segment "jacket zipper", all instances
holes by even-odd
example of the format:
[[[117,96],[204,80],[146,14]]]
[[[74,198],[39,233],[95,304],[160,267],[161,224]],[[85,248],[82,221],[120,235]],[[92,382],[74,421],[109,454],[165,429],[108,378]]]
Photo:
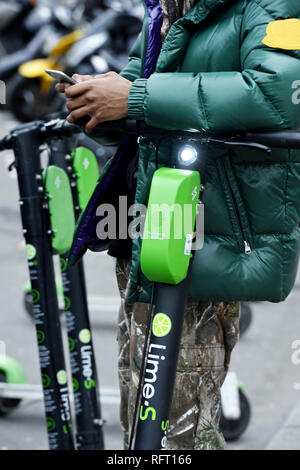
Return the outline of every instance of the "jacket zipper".
[[[227,172],[224,164],[222,160],[222,164],[224,171],[224,172],[228,186],[234,206],[235,210],[235,212],[239,226],[242,238],[243,238],[244,249],[244,253],[248,255],[252,253],[252,250],[250,244],[246,239],[246,238],[241,219],[238,206],[231,186],[227,173]]]

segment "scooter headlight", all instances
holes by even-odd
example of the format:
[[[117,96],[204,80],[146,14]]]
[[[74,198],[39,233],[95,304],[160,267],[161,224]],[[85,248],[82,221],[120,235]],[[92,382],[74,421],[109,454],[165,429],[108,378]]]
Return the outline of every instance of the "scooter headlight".
[[[196,161],[198,157],[198,153],[196,148],[191,145],[187,145],[189,144],[183,146],[183,147],[179,149],[178,159],[180,164],[187,167],[191,165]]]

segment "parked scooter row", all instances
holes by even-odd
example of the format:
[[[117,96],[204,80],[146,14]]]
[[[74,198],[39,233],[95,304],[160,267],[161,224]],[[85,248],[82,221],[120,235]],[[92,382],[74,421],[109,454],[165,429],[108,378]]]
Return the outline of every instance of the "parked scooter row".
[[[44,72],[47,68],[65,71],[70,75],[74,73],[95,75],[112,71],[119,72],[127,63],[128,53],[141,29],[143,13],[134,0],[123,1],[119,0],[111,1],[104,0],[100,2],[79,0],[75,2],[72,8],[46,0],[40,0],[40,4],[32,11],[24,21],[27,25],[34,22],[33,18],[40,17],[40,22],[35,19],[35,33],[25,45],[19,42],[16,50],[0,60],[0,80],[6,81],[7,95],[7,106],[19,121],[24,122],[42,118],[48,114],[61,111],[64,105],[64,99],[55,93],[53,80]],[[17,35],[20,28],[10,22],[10,30]],[[0,17],[2,13],[0,1]],[[16,16],[15,21],[19,21]]]

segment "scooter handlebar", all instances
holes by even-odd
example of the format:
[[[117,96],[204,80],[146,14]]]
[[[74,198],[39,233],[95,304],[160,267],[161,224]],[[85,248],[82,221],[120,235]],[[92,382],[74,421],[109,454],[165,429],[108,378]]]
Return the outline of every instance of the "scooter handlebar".
[[[188,131],[164,130],[149,126],[143,121],[128,120],[109,121],[101,124],[95,128],[90,137],[97,137],[97,133],[102,133],[106,131],[122,134],[129,134],[137,136],[143,136],[151,138],[163,136],[167,134],[174,135],[183,135],[198,141],[204,144],[214,144],[226,147],[233,148],[243,147],[266,152],[271,154],[271,148],[294,149],[300,149],[300,131],[292,130],[279,130],[260,132],[248,132],[241,134],[221,136],[207,136],[203,133],[195,131]],[[69,135],[74,132],[76,127],[79,131],[83,129],[73,124],[68,123],[63,125],[64,129],[69,129]]]
[[[254,133],[248,132],[245,135],[246,140],[249,142],[255,142],[272,147],[290,149],[300,149],[300,131],[292,130],[282,130],[280,131],[275,131]]]
[[[195,131],[170,131],[148,126],[145,122],[132,120],[123,120],[111,121],[100,124],[91,134],[91,138],[99,133],[107,131],[123,134],[129,134],[137,136],[154,137],[162,136],[168,134],[183,135],[207,144],[211,144],[222,145],[226,147],[247,147],[270,152],[270,147],[276,148],[293,149],[300,149],[300,131],[294,130],[280,130],[257,132],[248,132],[241,134],[222,136],[213,136]],[[84,129],[84,123],[72,124],[63,119],[55,119],[45,123],[41,122],[40,130],[41,132],[41,140],[45,142],[64,137],[69,137],[75,134],[81,133]],[[0,151],[12,148],[12,133],[0,140]]]

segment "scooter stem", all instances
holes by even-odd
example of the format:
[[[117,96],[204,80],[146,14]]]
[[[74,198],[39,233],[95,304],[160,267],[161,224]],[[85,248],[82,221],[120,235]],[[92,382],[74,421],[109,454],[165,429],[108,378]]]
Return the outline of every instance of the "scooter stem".
[[[141,401],[138,412],[135,444],[134,450],[154,450],[163,449],[166,444],[173,390],[174,386],[181,338],[184,315],[187,300],[190,275],[190,268],[188,275],[181,283],[174,285],[158,283],[156,286],[155,307],[147,356],[146,356],[143,387],[141,391]]]

